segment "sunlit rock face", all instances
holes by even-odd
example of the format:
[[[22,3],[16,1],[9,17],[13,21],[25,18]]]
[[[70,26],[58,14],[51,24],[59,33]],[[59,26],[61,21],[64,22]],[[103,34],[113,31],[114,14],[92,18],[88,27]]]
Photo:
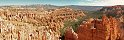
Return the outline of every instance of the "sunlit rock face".
[[[119,19],[119,20],[121,23],[120,22],[121,29],[120,27],[121,32],[120,30],[121,34],[121,40],[124,40],[124,16],[121,16]]]
[[[88,21],[83,23],[78,27],[76,32],[78,36],[78,39],[76,40],[120,40],[120,34],[121,36],[120,32],[119,27],[120,29],[119,25],[119,21],[118,23],[117,19],[111,17],[109,18],[105,16],[103,16],[102,19],[100,19],[88,20]],[[73,34],[71,32],[70,30],[70,34]],[[68,35],[65,35],[65,39],[66,37]],[[72,39],[72,37],[69,38]],[[69,36],[69,33],[68,34]]]
[[[121,31],[121,35],[120,40],[124,40],[124,29],[122,30]]]
[[[24,8],[12,7],[13,8],[7,7],[9,8],[1,8],[4,10],[0,10],[0,40],[61,40],[59,39],[61,32],[60,34],[60,29],[64,27],[64,23],[63,22],[68,19],[69,19],[71,20],[81,16],[84,16],[84,13],[81,11],[79,12],[75,10],[73,10],[69,8],[65,8],[55,9],[55,11],[51,11],[43,10],[44,9],[40,10],[36,9],[37,8],[33,9],[29,8],[28,9]],[[62,10],[62,14],[61,12]],[[69,10],[66,10],[67,9]]]
[[[69,26],[66,30],[65,35],[65,40],[78,40],[78,37],[77,33],[75,33],[73,29],[70,27]]]

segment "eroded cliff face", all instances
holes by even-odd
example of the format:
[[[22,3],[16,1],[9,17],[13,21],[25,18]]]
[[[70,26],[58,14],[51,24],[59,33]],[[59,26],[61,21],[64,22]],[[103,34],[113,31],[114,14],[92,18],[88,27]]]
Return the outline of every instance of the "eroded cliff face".
[[[66,20],[68,20],[77,19],[75,18],[82,16],[80,17],[84,16],[84,13],[81,11],[77,11],[69,8],[65,8],[55,9],[50,11],[42,10],[44,9],[40,10],[39,10],[35,8],[17,8],[13,7],[15,8],[11,8],[7,7],[9,8],[1,8],[0,13],[0,25],[1,23],[0,28],[0,40],[11,40],[9,39],[14,40],[60,40],[59,38],[61,33],[60,32],[59,30],[64,27],[64,23],[62,23]]]
[[[104,7],[99,11],[101,11],[106,14],[108,15],[115,16],[119,16],[124,14],[124,6],[122,5],[118,5],[114,6],[110,6]]]
[[[70,27],[68,27],[65,33],[65,40],[78,40],[78,34],[74,32],[74,30]]]
[[[121,30],[121,40],[124,40],[124,16],[121,16],[119,19],[119,20],[121,23],[120,22]]]
[[[121,36],[120,32],[119,21],[116,19],[112,17],[109,18],[105,16],[103,16],[102,19],[91,19],[81,24],[77,29],[76,34],[78,35],[77,39],[78,38],[77,40],[120,40],[120,34]],[[66,39],[66,36],[70,35],[68,34],[69,35],[65,35],[66,40],[68,38],[69,40],[68,36]],[[69,34],[74,34],[75,33],[71,33]],[[71,39],[73,36],[70,38]],[[68,32],[67,31],[67,33],[68,33]]]
[[[121,29],[121,31],[120,40],[124,40],[124,29]]]

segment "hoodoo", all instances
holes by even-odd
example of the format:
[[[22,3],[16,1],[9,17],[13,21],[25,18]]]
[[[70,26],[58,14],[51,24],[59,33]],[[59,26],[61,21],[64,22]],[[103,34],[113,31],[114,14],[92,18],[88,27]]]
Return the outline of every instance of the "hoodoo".
[[[77,40],[119,40],[119,37],[120,37],[120,30],[119,30],[119,26],[118,25],[120,24],[118,23],[117,19],[114,18],[112,17],[109,18],[104,15],[102,16],[102,20],[101,19],[94,19],[94,20],[91,20],[81,24],[77,29],[76,33],[77,33],[78,36],[78,39]],[[66,39],[68,40],[69,38],[67,37],[68,35],[72,35],[73,33],[69,33],[67,32],[66,34],[68,33],[68,35],[65,35],[65,40],[66,40]],[[74,35],[70,37],[73,37]],[[72,38],[70,38],[71,40]],[[70,31],[70,32],[72,32]],[[68,38],[68,39],[67,39]]]

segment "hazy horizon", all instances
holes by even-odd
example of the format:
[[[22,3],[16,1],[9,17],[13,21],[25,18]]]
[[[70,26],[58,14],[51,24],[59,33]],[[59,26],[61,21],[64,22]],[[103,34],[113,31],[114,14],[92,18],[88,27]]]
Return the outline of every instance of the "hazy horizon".
[[[71,5],[75,5],[88,6],[109,6],[120,5],[124,5],[124,0],[113,0],[115,1],[111,0],[0,0],[0,6],[14,5],[29,5],[42,4],[44,5],[47,4],[59,6]]]

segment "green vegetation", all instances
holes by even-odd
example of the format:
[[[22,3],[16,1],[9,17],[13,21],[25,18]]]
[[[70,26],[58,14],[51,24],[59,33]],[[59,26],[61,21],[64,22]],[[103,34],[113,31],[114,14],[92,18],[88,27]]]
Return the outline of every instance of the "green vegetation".
[[[85,11],[85,13],[87,16],[87,18],[99,18],[100,19],[102,15],[102,12],[98,11]]]
[[[82,18],[83,17],[78,17],[76,21],[74,20],[68,20],[64,22],[64,29],[63,27],[60,31],[62,36],[63,36],[67,27],[72,27],[74,30],[75,31],[77,27],[81,24]]]

